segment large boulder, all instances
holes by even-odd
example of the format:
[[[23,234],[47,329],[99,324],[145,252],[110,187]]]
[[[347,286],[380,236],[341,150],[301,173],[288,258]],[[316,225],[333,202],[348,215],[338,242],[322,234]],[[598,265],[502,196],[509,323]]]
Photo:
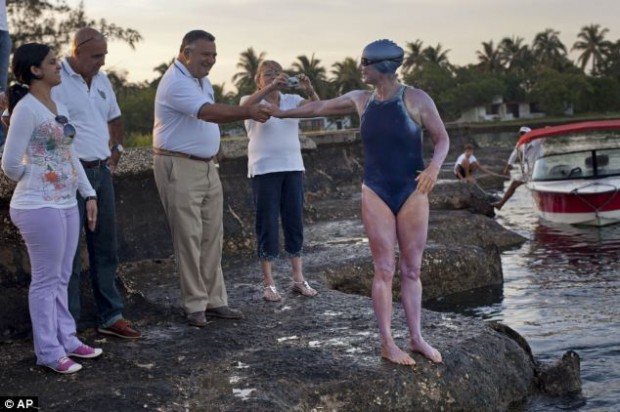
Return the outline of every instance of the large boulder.
[[[425,297],[431,298],[489,285],[501,285],[502,277],[499,255],[500,250],[519,244],[524,239],[496,224],[493,220],[479,214],[487,203],[476,198],[476,191],[472,186],[453,181],[440,181],[430,198],[432,209],[429,233],[430,245],[424,260]],[[304,161],[306,168],[306,217],[308,236],[312,240],[312,224],[355,219],[355,237],[361,239],[362,246],[354,255],[360,260],[351,259],[343,261],[326,257],[322,260],[337,274],[329,277],[330,284],[343,290],[355,290],[359,293],[368,294],[367,284],[372,280],[372,265],[359,219],[362,160],[361,145],[352,134],[336,133],[329,139],[323,135],[317,147],[314,140],[305,139]],[[119,251],[120,262],[167,258],[173,255],[170,233],[154,182],[151,149],[129,149],[121,164],[115,182]],[[13,292],[0,295],[0,303],[16,309],[0,314],[0,326],[5,336],[15,336],[28,331],[27,290],[30,269],[27,252],[20,235],[8,218],[8,204],[13,184],[0,172],[0,218],[2,222],[0,244],[0,285]],[[220,173],[225,195],[224,212],[225,256],[254,252],[254,209],[243,148],[247,141],[235,139],[223,144],[224,159],[220,164]],[[82,242],[83,267],[88,267],[85,242]],[[325,244],[331,235],[327,233],[319,236],[318,244]],[[87,299],[91,294],[88,289],[84,294]],[[313,247],[310,239],[305,248]],[[362,272],[366,274],[362,279],[357,276]],[[460,244],[455,244],[454,239],[459,239]],[[400,287],[396,281],[395,292]],[[91,288],[85,281],[85,289]]]
[[[443,353],[444,362],[436,366],[416,353],[417,367],[402,367],[380,359],[379,340],[371,302],[358,285],[368,285],[372,278],[371,260],[359,218],[360,150],[359,142],[337,134],[344,142],[322,142],[317,150],[305,152],[307,211],[305,273],[320,293],[314,300],[297,296],[286,286],[290,281],[290,268],[287,259],[274,260],[274,276],[284,299],[272,305],[263,301],[259,266],[249,252],[253,249],[253,209],[243,158],[225,158],[220,166],[225,195],[225,219],[226,247],[223,261],[230,303],[244,311],[246,318],[237,322],[215,321],[203,329],[188,327],[180,310],[178,281],[168,231],[153,181],[149,150],[131,150],[124,159],[116,184],[121,265],[118,276],[126,299],[125,315],[136,320],[145,338],[134,342],[120,342],[92,334],[95,321],[92,302],[87,300],[81,338],[104,348],[104,356],[93,362],[84,362],[86,368],[71,383],[71,395],[66,390],[66,381],[34,365],[31,341],[15,339],[28,331],[26,295],[28,280],[27,254],[15,230],[4,224],[1,251],[8,247],[0,262],[0,282],[11,296],[0,296],[0,304],[12,308],[0,317],[5,344],[0,359],[0,378],[5,393],[36,395],[46,410],[100,411],[119,410],[353,410],[486,411],[503,410],[537,390],[561,393],[555,369],[541,369],[516,333],[464,316],[423,310],[423,336]],[[434,204],[430,219],[429,242],[422,268],[425,296],[440,296],[486,285],[499,285],[502,281],[499,251],[524,241],[472,208],[470,200],[452,200],[453,206],[446,200]],[[406,349],[408,335],[403,310],[395,297],[393,329],[397,344]],[[445,197],[471,197],[471,192],[446,190]],[[579,375],[573,358],[563,364],[567,373]],[[0,219],[6,219],[8,200],[0,197]]]

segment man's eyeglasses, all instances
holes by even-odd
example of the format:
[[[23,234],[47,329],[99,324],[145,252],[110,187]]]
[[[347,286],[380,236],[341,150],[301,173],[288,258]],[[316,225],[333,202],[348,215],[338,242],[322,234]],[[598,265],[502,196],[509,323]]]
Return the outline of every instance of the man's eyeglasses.
[[[379,63],[385,61],[392,61],[397,62],[397,59],[392,58],[382,59],[374,59],[376,60],[369,59],[362,57],[361,60],[361,65],[363,66],[367,66]]]
[[[106,34],[98,34],[96,35],[91,37],[78,43],[75,47],[75,49],[76,49],[89,42],[93,40],[100,40],[108,38]]]
[[[76,130],[74,126],[68,122],[68,118],[63,115],[56,115],[55,120],[63,126],[64,143],[68,144],[72,143],[73,139],[76,134]]]

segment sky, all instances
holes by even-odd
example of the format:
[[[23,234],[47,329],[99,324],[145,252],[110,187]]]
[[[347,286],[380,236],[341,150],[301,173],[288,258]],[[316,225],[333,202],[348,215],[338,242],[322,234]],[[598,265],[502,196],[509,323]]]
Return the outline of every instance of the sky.
[[[463,65],[477,62],[476,51],[483,49],[480,43],[492,40],[496,44],[504,37],[521,37],[530,45],[536,34],[550,28],[560,32],[560,38],[569,50],[583,25],[597,24],[609,29],[606,38],[613,41],[620,39],[620,0],[340,0],[89,0],[83,0],[86,16],[137,30],[144,38],[133,50],[120,41],[111,41],[108,46],[107,68],[126,70],[128,81],[135,82],[156,78],[153,68],[176,57],[184,33],[194,29],[203,29],[216,36],[217,62],[208,76],[213,84],[224,84],[228,91],[234,90],[231,77],[240,70],[236,67],[241,53],[252,46],[257,53],[266,52],[266,57],[280,62],[286,70],[299,55],[315,56],[327,70],[330,78],[331,65],[348,57],[359,59],[363,46],[380,38],[390,38],[404,48],[406,43],[420,39],[425,46],[441,44],[452,64]],[[67,0],[74,7],[81,0]]]

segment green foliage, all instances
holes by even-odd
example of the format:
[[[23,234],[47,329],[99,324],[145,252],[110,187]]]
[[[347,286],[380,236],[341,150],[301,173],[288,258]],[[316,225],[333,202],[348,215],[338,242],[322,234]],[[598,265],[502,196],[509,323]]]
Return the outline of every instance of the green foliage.
[[[484,105],[503,95],[506,87],[504,83],[500,79],[489,76],[478,80],[465,82],[457,85],[455,88],[446,92],[445,102],[450,105],[450,112],[457,117],[464,111],[472,107]]]
[[[331,72],[334,76],[332,83],[333,90],[335,95],[340,95],[353,90],[366,89],[367,85],[363,82],[357,61],[350,57],[346,57],[343,61],[334,63],[331,68],[333,68]]]
[[[592,90],[591,84],[587,80],[586,76],[581,73],[563,73],[550,69],[546,69],[539,77],[537,81],[534,85],[530,94],[531,99],[537,102],[542,110],[550,115],[560,115],[572,107],[576,110],[584,106],[585,99]]]
[[[447,119],[453,118],[454,114],[452,112],[450,91],[456,87],[457,83],[452,73],[449,69],[427,61],[423,63],[419,69],[406,74],[403,79],[404,83],[421,89],[428,93],[433,99],[441,115]]]
[[[610,77],[605,76],[601,77],[589,77],[588,82],[590,85],[590,91],[583,103],[582,110],[586,112],[608,113],[609,112],[620,111],[620,80]]]
[[[151,134],[153,129],[155,88],[150,86],[141,86],[133,86],[124,88],[122,92],[116,94],[122,114],[124,128],[127,135],[135,134],[142,135]]]
[[[124,140],[124,147],[148,147],[152,146],[152,133],[147,134],[133,133],[126,133]]]
[[[251,94],[255,89],[255,78],[260,64],[265,58],[266,52],[261,52],[257,55],[253,48],[250,47],[241,53],[239,63],[238,61],[237,66],[241,71],[233,75],[233,82],[238,90],[238,98],[245,95]]]
[[[59,51],[68,44],[72,35],[77,29],[88,26],[93,27],[106,34],[109,39],[123,41],[133,48],[142,38],[139,32],[130,28],[124,28],[108,22],[104,19],[97,20],[89,19],[86,15],[83,2],[73,9],[67,5],[66,0],[47,1],[43,0],[7,0],[7,11],[11,27],[10,34],[14,47],[29,42],[39,42],[47,44],[54,49]]]
[[[558,31],[548,28],[536,34],[529,46],[521,37],[503,37],[498,43],[491,40],[482,43],[482,49],[476,53],[479,63],[461,67],[452,65],[448,58],[449,51],[440,45],[426,47],[420,39],[405,43],[405,54],[401,73],[404,83],[423,89],[432,97],[445,120],[456,120],[464,110],[492,102],[499,97],[505,102],[534,102],[549,115],[562,115],[567,108],[573,108],[577,112],[606,112],[620,110],[620,40],[610,41],[605,38],[610,30],[597,24],[582,26],[571,49],[580,52],[576,64],[568,58],[567,48],[560,40]],[[6,0],[14,47],[30,41],[45,42],[59,51],[68,46],[71,35],[80,27],[91,26],[107,34],[109,39],[123,41],[133,48],[143,37],[133,29],[120,27],[103,19],[96,21],[86,16],[83,2],[72,9],[65,0]],[[127,83],[127,72],[107,71],[116,93],[122,110],[128,146],[150,144],[153,121],[153,102],[159,78],[151,82],[133,84]],[[362,80],[357,60],[349,57],[332,65],[329,79],[319,57],[300,55],[289,67],[290,73],[304,73],[310,77],[317,92],[322,99],[332,98],[352,90],[369,88]],[[266,52],[258,53],[250,47],[241,53],[237,67],[241,70],[232,77],[236,92],[226,92],[224,84],[213,86],[217,103],[238,104],[241,96],[252,93],[255,89],[254,78],[259,64],[266,57]],[[223,134],[242,128],[242,121],[221,125]],[[161,77],[172,61],[160,65],[154,69]],[[587,68],[590,76],[584,74]]]

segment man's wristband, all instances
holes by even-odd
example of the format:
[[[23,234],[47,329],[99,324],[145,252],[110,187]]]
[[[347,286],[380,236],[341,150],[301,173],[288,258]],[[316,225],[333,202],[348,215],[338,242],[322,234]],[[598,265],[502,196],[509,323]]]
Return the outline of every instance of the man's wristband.
[[[97,196],[89,196],[85,198],[85,202],[88,202],[90,200],[95,200],[95,201],[97,200]]]

